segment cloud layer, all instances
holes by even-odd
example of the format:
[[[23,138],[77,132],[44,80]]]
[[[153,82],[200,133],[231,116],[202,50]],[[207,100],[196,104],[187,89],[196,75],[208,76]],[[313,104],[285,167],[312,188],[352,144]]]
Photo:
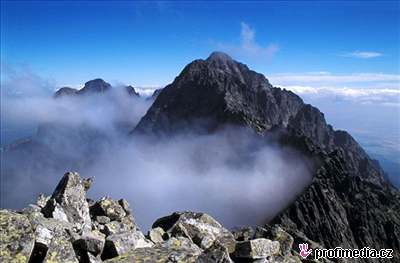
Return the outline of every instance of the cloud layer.
[[[89,197],[98,198],[105,195],[109,195],[114,198],[127,198],[141,227],[147,229],[157,218],[179,210],[203,211],[211,214],[227,226],[260,224],[270,219],[290,203],[295,197],[311,180],[311,167],[307,159],[291,149],[278,146],[272,137],[261,140],[249,131],[235,127],[229,127],[214,134],[201,136],[188,134],[174,137],[167,140],[159,140],[145,136],[128,136],[129,132],[144,114],[152,101],[128,96],[122,90],[116,88],[108,93],[83,96],[54,98],[50,96],[16,97],[7,98],[2,122],[13,123],[17,130],[23,130],[28,125],[39,129],[30,141],[12,147],[5,151],[1,151],[1,206],[15,208],[22,207],[33,201],[40,192],[50,195],[62,175],[67,171],[79,171],[83,177],[95,176],[95,183],[89,193]]]
[[[272,84],[292,91],[307,99],[329,98],[332,100],[348,100],[356,103],[385,105],[394,106],[400,106],[400,75],[393,74],[371,73],[343,74],[334,74],[327,72],[311,72],[309,73],[298,73],[292,74],[288,73],[282,74],[276,74],[269,77]]]

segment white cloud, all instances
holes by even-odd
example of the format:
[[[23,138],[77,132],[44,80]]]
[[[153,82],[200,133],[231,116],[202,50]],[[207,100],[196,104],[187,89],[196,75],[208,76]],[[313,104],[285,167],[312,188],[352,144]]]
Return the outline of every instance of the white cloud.
[[[161,88],[163,87],[134,87],[137,92],[142,96],[147,97],[151,96],[154,92],[156,90]]]
[[[311,83],[321,85],[334,85],[339,84],[342,86],[350,83],[355,84],[368,84],[369,87],[372,84],[377,85],[383,82],[393,86],[399,86],[400,80],[400,75],[396,74],[372,73],[365,73],[343,74],[334,74],[327,72],[307,72],[305,73],[284,73],[276,74],[269,76],[269,78],[273,84],[286,85],[292,85],[309,84]]]
[[[317,99],[343,100],[357,103],[368,104],[390,105],[400,106],[400,75],[393,74],[373,73],[339,74],[334,74],[327,72],[311,72],[309,73],[298,73],[294,74],[286,73],[272,75],[269,79],[273,85],[290,90],[302,97],[307,101],[313,101]]]
[[[271,43],[265,46],[261,45],[256,40],[256,31],[252,28],[246,23],[242,21],[241,25],[240,42],[238,45],[223,43],[217,43],[218,48],[229,53],[242,58],[263,59],[270,59],[279,51],[279,47],[277,44]]]
[[[379,57],[383,55],[383,53],[371,51],[352,51],[354,52],[345,53],[340,56],[347,57],[349,57],[365,59],[374,58]]]
[[[282,86],[280,87],[292,91],[307,100],[311,100],[327,98],[331,100],[339,101],[349,101],[364,104],[371,104],[391,106],[400,106],[400,89],[396,88],[358,88],[344,87],[340,88],[336,87],[324,87],[302,86],[295,85],[291,86]]]

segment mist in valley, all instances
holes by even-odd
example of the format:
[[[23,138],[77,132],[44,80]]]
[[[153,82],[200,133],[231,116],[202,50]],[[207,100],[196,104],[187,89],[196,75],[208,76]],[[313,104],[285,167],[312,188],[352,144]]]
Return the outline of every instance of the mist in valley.
[[[115,199],[126,198],[132,206],[136,219],[142,228],[147,229],[158,218],[176,211],[189,210],[209,213],[228,227],[260,224],[273,217],[291,202],[295,197],[311,180],[311,162],[292,150],[278,145],[272,135],[261,139],[251,131],[236,127],[226,127],[217,133],[205,135],[185,134],[164,138],[142,135],[129,135],[131,131],[153,102],[149,98],[129,96],[121,86],[104,93],[79,96],[65,96],[54,99],[50,93],[23,97],[9,96],[2,102],[2,122],[11,123],[21,131],[28,127],[37,127],[35,133],[26,141],[2,148],[1,185],[1,207],[12,208],[21,208],[33,202],[39,193],[50,195],[59,180],[66,171],[77,171],[84,177],[95,177],[93,186],[88,193],[88,197],[95,199],[108,195]]]

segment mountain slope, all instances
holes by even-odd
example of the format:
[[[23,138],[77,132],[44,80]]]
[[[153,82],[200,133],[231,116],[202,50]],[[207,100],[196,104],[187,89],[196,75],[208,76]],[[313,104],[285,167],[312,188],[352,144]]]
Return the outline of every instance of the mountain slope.
[[[196,60],[189,64],[173,82],[162,90],[152,106],[137,126],[135,130],[140,132],[173,133],[179,131],[183,128],[202,122],[200,129],[213,130],[224,124],[235,124],[248,125],[261,133],[275,126],[286,126],[290,117],[294,116],[303,104],[301,99],[291,92],[287,91],[276,92],[264,76],[248,69],[246,65],[234,61],[226,54],[215,52],[206,60]]]
[[[294,93],[273,87],[263,75],[250,70],[243,64],[236,62],[227,55],[219,52],[214,52],[205,60],[196,60],[189,64],[173,82],[162,90],[151,107],[135,128],[134,133],[138,133],[171,135],[188,131],[206,133],[215,131],[225,125],[237,125],[251,128],[263,138],[265,134],[276,133],[281,143],[296,148],[313,159],[316,167],[313,181],[296,200],[296,201],[272,221],[280,224],[294,235],[307,237],[328,248],[339,246],[350,248],[360,248],[367,246],[374,248],[393,248],[399,257],[400,221],[400,204],[399,191],[384,179],[382,170],[376,162],[370,158],[356,141],[346,131],[336,131],[326,123],[324,116],[317,108],[306,104]],[[360,259],[359,262],[379,262],[379,260]]]

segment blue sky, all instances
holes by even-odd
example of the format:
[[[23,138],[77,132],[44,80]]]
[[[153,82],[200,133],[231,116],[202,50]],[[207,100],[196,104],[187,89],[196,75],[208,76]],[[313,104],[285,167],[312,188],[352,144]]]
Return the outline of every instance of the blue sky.
[[[399,75],[399,40],[400,32],[399,15],[400,9],[398,1],[386,2],[285,2],[183,2],[179,3],[159,2],[70,2],[66,1],[56,2],[34,1],[30,2],[2,1],[1,16],[1,63],[14,66],[23,65],[39,75],[52,80],[59,85],[77,85],[96,77],[101,77],[111,82],[122,82],[142,86],[155,86],[170,83],[186,63],[197,58],[204,58],[214,50],[227,51],[234,57],[268,76],[298,73],[302,74],[325,73],[343,75],[365,73]]]

